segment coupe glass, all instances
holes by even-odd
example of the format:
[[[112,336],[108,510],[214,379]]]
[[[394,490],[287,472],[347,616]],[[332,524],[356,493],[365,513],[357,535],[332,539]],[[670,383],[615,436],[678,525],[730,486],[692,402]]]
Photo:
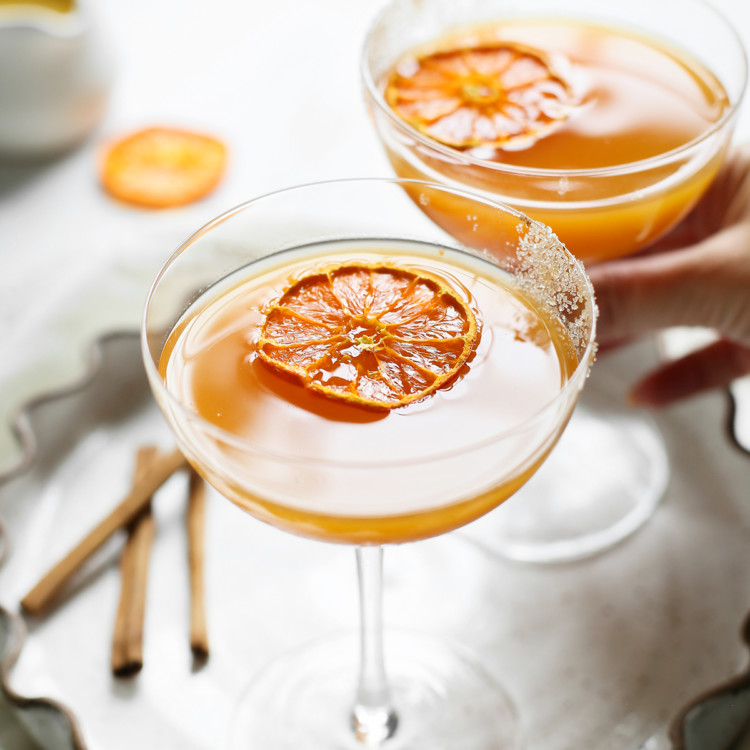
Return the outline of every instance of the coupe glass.
[[[384,646],[381,612],[382,545],[432,537],[468,523],[499,505],[533,474],[559,438],[573,410],[594,355],[595,307],[591,287],[581,265],[546,228],[504,205],[451,188],[398,179],[364,179],[310,184],[272,193],[235,207],[194,233],[172,255],[157,276],[148,296],[142,327],[142,351],[151,388],[187,459],[219,492],[258,519],[295,534],[355,546],[360,586],[361,626],[357,637],[318,640],[270,663],[239,700],[231,735],[233,748],[302,748],[306,750],[363,747],[498,750],[514,746],[516,716],[501,686],[469,650],[436,637],[387,633]],[[210,295],[240,273],[244,279],[285,251],[325,243],[358,243],[370,241],[422,243],[427,264],[455,250],[501,269],[502,276],[521,288],[569,335],[575,367],[554,397],[544,399],[543,407],[502,427],[490,423],[487,434],[470,435],[453,428],[431,445],[377,445],[377,456],[356,423],[344,445],[333,452],[320,439],[305,453],[285,446],[283,435],[277,444],[250,441],[199,417],[185,396],[166,386],[159,367],[171,335]],[[465,246],[428,219],[422,209],[448,197],[466,202],[466,228],[491,221],[494,249]],[[313,506],[299,504],[302,492]],[[491,343],[492,331],[481,333]]]
[[[710,6],[700,0],[635,0],[625,3],[605,3],[598,0],[475,0],[392,0],[374,21],[363,46],[362,71],[365,94],[376,131],[396,175],[470,189],[487,199],[499,200],[550,226],[571,251],[587,265],[637,252],[659,239],[686,215],[711,182],[725,158],[746,84],[746,56],[735,30]],[[713,73],[727,92],[730,104],[716,123],[683,147],[644,160],[598,169],[526,168],[480,158],[475,151],[455,149],[431,139],[396,115],[383,96],[383,76],[408,52],[463,27],[471,28],[503,20],[563,20],[623,29],[647,39],[661,40],[666,49],[684,50]],[[652,516],[668,483],[669,471],[662,436],[651,416],[625,406],[621,401],[625,383],[594,368],[592,380],[560,445],[544,468],[504,512],[490,522],[474,526],[470,532],[477,542],[510,559],[531,562],[556,562],[585,557],[601,551],[628,537]],[[450,202],[430,216],[458,237],[462,231]],[[561,470],[566,476],[587,477],[587,482],[557,483]]]

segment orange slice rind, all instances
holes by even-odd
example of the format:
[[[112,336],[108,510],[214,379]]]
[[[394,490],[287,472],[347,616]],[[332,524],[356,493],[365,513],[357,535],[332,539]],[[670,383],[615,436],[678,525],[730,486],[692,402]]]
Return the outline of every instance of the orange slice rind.
[[[352,262],[309,274],[294,282],[277,301],[268,307],[257,347],[259,357],[277,371],[293,376],[307,389],[332,399],[374,409],[393,409],[424,398],[453,380],[474,349],[478,338],[477,320],[467,302],[443,279],[421,271],[395,267],[385,264]]]
[[[427,136],[445,145],[460,149],[483,147],[510,150],[524,148],[555,130],[566,120],[576,104],[576,96],[571,84],[554,65],[551,57],[542,51],[509,41],[495,41],[468,47],[460,46],[436,51],[403,60],[391,72],[385,84],[384,94],[386,102],[400,118]]]
[[[180,129],[159,127],[141,130],[115,141],[104,153],[101,165],[101,184],[110,195],[129,204],[151,208],[165,208],[183,205],[203,198],[215,188],[223,175],[226,159],[226,148],[220,141],[208,135]]]

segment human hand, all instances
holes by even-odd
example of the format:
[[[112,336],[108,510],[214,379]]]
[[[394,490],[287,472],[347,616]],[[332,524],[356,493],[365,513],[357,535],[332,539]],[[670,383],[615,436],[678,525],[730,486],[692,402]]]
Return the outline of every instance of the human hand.
[[[647,333],[671,326],[701,326],[715,329],[720,337],[707,346],[657,368],[636,384],[631,393],[632,400],[639,405],[658,407],[709,389],[728,385],[734,379],[750,373],[750,143],[731,153],[715,181],[687,218],[645,254],[593,266],[587,269],[595,290],[599,307],[598,338],[605,348]]]

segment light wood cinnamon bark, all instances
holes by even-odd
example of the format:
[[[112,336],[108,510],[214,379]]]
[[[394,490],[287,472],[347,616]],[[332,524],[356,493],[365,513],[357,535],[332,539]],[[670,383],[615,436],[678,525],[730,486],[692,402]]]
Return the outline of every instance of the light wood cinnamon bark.
[[[123,549],[120,562],[121,580],[121,590],[113,637],[111,660],[112,671],[117,676],[128,676],[139,672],[143,665],[143,633],[148,573],[148,566],[155,529],[150,503],[128,527],[128,537]],[[145,447],[138,450],[134,482],[141,481],[148,472],[157,452],[155,447]]]
[[[56,599],[69,579],[111,536],[114,532],[130,523],[148,506],[151,497],[162,484],[176,471],[186,466],[187,462],[179,451],[175,451],[169,454],[161,455],[154,459],[146,475],[134,484],[130,492],[116,508],[95,527],[34,586],[21,601],[21,606],[28,614],[37,616],[43,614]]]
[[[188,553],[190,588],[190,645],[195,659],[200,662],[207,660],[209,653],[209,646],[205,610],[204,567],[206,496],[205,482],[195,471],[191,469],[187,515]]]

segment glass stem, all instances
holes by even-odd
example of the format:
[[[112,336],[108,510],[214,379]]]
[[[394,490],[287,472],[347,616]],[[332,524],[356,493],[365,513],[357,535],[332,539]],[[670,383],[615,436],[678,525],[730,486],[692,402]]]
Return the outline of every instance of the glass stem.
[[[352,723],[357,740],[367,747],[379,747],[396,731],[397,717],[391,705],[390,692],[385,670],[383,648],[382,599],[382,572],[383,550],[381,546],[360,546],[356,550],[360,603],[360,669],[355,702],[352,713]]]

